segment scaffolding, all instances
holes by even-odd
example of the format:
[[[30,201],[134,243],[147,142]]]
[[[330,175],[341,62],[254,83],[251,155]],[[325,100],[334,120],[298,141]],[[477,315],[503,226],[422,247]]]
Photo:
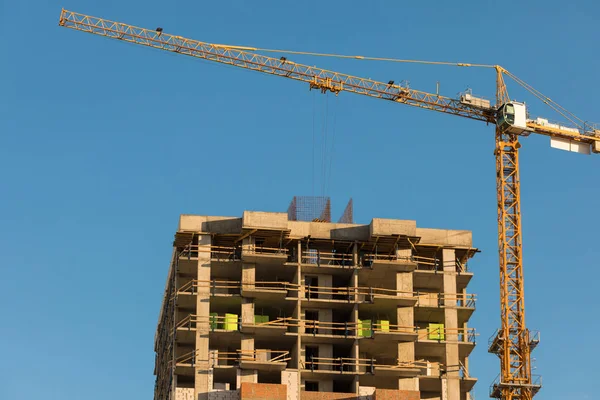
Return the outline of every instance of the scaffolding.
[[[288,220],[293,221],[320,222],[331,222],[331,202],[329,197],[323,196],[294,196],[288,208]]]
[[[167,285],[160,315],[159,322],[155,339],[155,349],[156,356],[155,369],[154,373],[156,377],[154,397],[157,400],[170,398],[173,388],[175,348],[174,343],[175,338],[173,334],[175,330],[176,276],[178,260],[177,254],[173,253],[172,262]]]
[[[338,221],[339,223],[343,223],[352,224],[353,222],[353,201],[351,197],[342,215]]]
[[[288,220],[293,221],[318,222],[331,222],[331,199],[327,196],[294,196],[288,208]],[[354,223],[353,218],[353,201],[352,197],[348,202],[338,222],[350,224]]]

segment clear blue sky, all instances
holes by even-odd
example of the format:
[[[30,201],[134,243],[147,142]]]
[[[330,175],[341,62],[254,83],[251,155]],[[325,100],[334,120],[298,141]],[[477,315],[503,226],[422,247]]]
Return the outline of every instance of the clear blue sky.
[[[480,297],[472,324],[481,334],[471,360],[471,373],[480,379],[475,391],[478,399],[486,399],[488,386],[500,369],[498,359],[486,353],[487,339],[499,325],[499,315],[493,126],[350,94],[327,97],[308,91],[308,85],[221,66],[57,27],[61,7],[207,41],[265,47],[404,58],[501,64],[584,119],[600,121],[598,34],[600,7],[593,1],[539,1],[521,2],[474,1],[382,2],[285,2],[112,0],[0,1],[1,60],[0,65],[0,283],[0,399],[149,399],[153,392],[153,337],[171,251],[171,243],[180,213],[240,216],[243,210],[285,211],[292,195],[321,194],[322,160],[317,150],[314,175],[311,164],[314,146],[318,151],[327,113],[327,135],[336,139],[327,154],[331,163],[331,180],[324,193],[332,196],[337,217],[349,197],[354,197],[356,221],[367,224],[373,217],[415,219],[419,226],[473,230],[474,244],[483,251],[470,264],[476,275],[470,289]],[[546,137],[524,138],[521,161],[528,326],[542,331],[542,344],[533,354],[545,384],[540,399],[594,399],[597,394],[594,363],[598,358],[598,238],[599,158],[551,150]],[[452,96],[470,86],[476,94],[494,97],[494,77],[492,71],[288,56],[294,60],[380,80],[409,80],[412,88],[433,91],[438,80],[443,94]],[[555,117],[509,81],[509,91],[515,99],[531,101],[532,113]]]

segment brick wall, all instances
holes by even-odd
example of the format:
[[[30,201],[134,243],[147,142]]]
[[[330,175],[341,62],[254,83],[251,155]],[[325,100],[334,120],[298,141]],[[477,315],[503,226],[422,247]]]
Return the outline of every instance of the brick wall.
[[[352,393],[347,393],[325,392],[311,392],[301,391],[301,400],[358,400],[357,394]]]
[[[194,400],[194,388],[189,388],[177,387],[175,391],[176,393],[176,400]]]
[[[418,391],[397,390],[381,389],[376,389],[373,396],[373,400],[420,400],[420,392]]]
[[[240,390],[240,400],[287,400],[287,386],[278,384],[270,384],[252,383],[242,382]]]

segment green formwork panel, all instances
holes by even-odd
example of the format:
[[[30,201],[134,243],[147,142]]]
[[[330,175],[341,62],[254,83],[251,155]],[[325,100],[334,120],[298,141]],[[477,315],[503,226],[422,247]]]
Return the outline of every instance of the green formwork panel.
[[[225,317],[224,329],[228,331],[234,331],[238,330],[238,315],[236,314],[231,314],[227,313],[226,312]]]
[[[371,320],[358,320],[358,325],[359,327],[358,332],[358,336],[363,337],[371,337],[372,335],[371,324]]]
[[[428,329],[428,339],[431,340],[444,340],[445,338],[444,324],[438,324],[430,323]]]
[[[377,326],[380,331],[383,332],[389,332],[390,330],[390,324],[389,320],[378,320],[377,322]]]
[[[209,316],[210,316],[209,321],[211,331],[212,330],[217,329],[219,328],[218,315],[217,313],[210,313]]]

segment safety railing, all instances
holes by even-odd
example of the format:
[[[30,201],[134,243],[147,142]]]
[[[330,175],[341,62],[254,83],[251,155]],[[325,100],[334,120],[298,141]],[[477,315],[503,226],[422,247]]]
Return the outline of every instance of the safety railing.
[[[213,313],[212,315],[206,316],[200,316],[192,314],[188,315],[176,324],[176,329],[182,328],[190,330],[198,328],[198,324],[200,324],[212,331],[218,330],[229,331],[238,331],[240,324],[240,317],[235,314],[230,314],[220,315]]]
[[[195,350],[184,354],[180,356],[175,359],[175,363],[176,365],[183,364],[188,364],[193,367],[195,364],[196,352]]]
[[[354,337],[358,336],[357,328],[357,324],[352,322],[327,322],[315,320],[298,319],[296,320],[290,321],[290,326],[294,326],[298,328],[303,328],[305,334],[320,335],[333,335],[347,337]]]
[[[341,300],[349,302],[372,302],[377,298],[390,298],[388,299],[413,297],[416,292],[401,291],[393,289],[370,287],[329,287],[305,285],[303,288],[304,298],[308,300]]]
[[[235,352],[231,352],[211,351],[211,360],[218,364],[232,364],[244,362],[282,363],[290,360],[289,351],[265,349],[257,349],[253,350],[238,350]]]
[[[177,292],[179,294],[183,293],[196,294],[200,291],[206,292],[212,295],[221,294],[240,294],[240,281],[220,280],[214,279],[212,280],[191,280],[180,287]]]
[[[393,363],[378,362],[376,358],[331,357],[330,357],[310,357],[308,360],[300,362],[301,368],[312,372],[317,371],[330,371],[333,373],[348,373],[353,374],[366,373],[375,374],[377,368],[394,369],[400,370],[405,369],[419,369],[426,368],[429,363],[423,360],[415,361],[400,361],[396,359]]]
[[[447,261],[444,263],[441,259],[434,257],[427,257],[423,256],[413,255],[412,258],[417,265],[416,269],[423,271],[432,271],[436,272],[443,271],[445,265],[448,266],[448,262],[454,265],[455,271],[459,273],[469,272],[468,265],[466,262],[464,263],[457,259],[453,261]]]
[[[211,261],[217,261],[221,262],[230,261],[241,261],[241,246],[234,247],[203,245],[186,245],[179,253],[179,259],[198,259],[199,255],[210,253],[210,257]]]
[[[242,330],[244,326],[263,327],[287,327],[294,325],[289,323],[294,319],[287,317],[281,317],[270,320],[260,321],[256,315],[254,321],[248,322],[242,322]]]
[[[178,294],[184,293],[195,294],[202,290],[207,293],[214,294],[240,294],[241,289],[248,290],[277,291],[283,291],[298,290],[299,285],[280,281],[265,281],[245,282],[213,279],[211,280],[191,280],[182,285],[177,291]]]
[[[256,281],[254,282],[242,282],[241,285],[242,289],[247,290],[275,291],[297,291],[300,285],[282,281]]]
[[[303,250],[301,260],[302,264],[321,266],[345,267],[354,268],[354,260],[353,253],[331,252],[327,252],[315,249]]]
[[[354,288],[350,287],[326,287],[320,286],[304,285],[302,292],[304,295],[304,299],[311,300],[341,300],[349,302],[354,302],[355,292]]]
[[[414,326],[406,326],[394,324],[390,324],[389,321],[378,320],[377,322],[371,322],[372,332],[372,336],[376,333],[394,333],[409,334],[416,333],[417,328]],[[365,334],[360,336],[366,336]]]
[[[243,248],[242,254],[246,254],[269,255],[281,255],[288,256],[289,250],[285,248],[274,248],[258,246],[251,245]]]
[[[335,358],[323,357],[312,357],[305,361],[301,362],[303,369],[313,371],[327,371],[343,373],[356,373],[360,372],[359,367],[366,367],[374,372],[375,368],[375,358],[361,358],[339,357]]]
[[[417,266],[416,269],[419,270],[425,270],[438,271],[442,269],[441,264],[441,260],[437,258],[421,256],[417,255],[413,255],[413,258]]]
[[[422,292],[417,291],[414,295],[418,298],[417,305],[419,307],[447,307],[451,304],[456,307],[470,308],[475,309],[476,294],[466,293],[444,293]]]
[[[359,320],[359,322],[327,322],[312,320],[295,320],[299,327],[303,327],[306,334],[319,335],[335,335],[355,338],[359,337],[369,338],[373,337],[376,333],[393,333],[410,334],[416,332],[416,327],[412,326],[404,326],[395,324],[391,324],[389,320]]]
[[[467,369],[464,364],[460,361],[459,362],[459,377],[462,379],[470,379],[470,376]]]
[[[410,262],[414,262],[413,256],[409,256],[393,254],[366,253],[362,254],[359,260],[359,265],[367,268],[372,267],[373,263],[377,261],[400,262],[404,262],[408,263]]]
[[[357,301],[367,301],[372,302],[378,298],[387,298],[391,299],[396,298],[400,298],[413,297],[415,294],[415,292],[403,291],[392,289],[372,287],[357,287],[356,290],[357,295],[360,296]]]
[[[211,316],[200,316],[192,314],[185,317],[175,325],[176,329],[196,330],[199,326],[210,331],[243,331],[247,328],[252,327],[256,328],[283,327],[290,333],[302,333],[315,336],[338,336],[346,338],[371,338],[379,333],[396,334],[411,334],[420,333],[421,338],[426,339],[437,335],[437,331],[428,331],[424,333],[414,326],[405,326],[391,323],[387,320],[360,320],[356,322],[332,322],[286,317],[278,317],[271,320],[261,320],[262,316],[256,315],[252,321],[245,322],[236,314],[219,315],[214,312]],[[460,334],[455,332],[459,341],[465,341]],[[445,329],[442,336],[450,333],[451,329]]]
[[[397,360],[395,364],[378,363],[374,366],[379,367],[383,367],[391,369],[399,369],[414,368],[423,369],[434,366],[439,369],[440,363],[435,362],[431,362],[424,360],[419,360],[403,361]]]
[[[500,375],[497,375],[492,383],[489,388],[489,397],[498,399],[502,398],[502,389],[505,387],[513,387],[516,385],[513,383],[502,382]],[[531,384],[521,384],[518,386],[531,389],[534,395],[541,389],[542,385],[542,377],[539,375],[531,375]]]
[[[502,349],[506,337],[501,334],[501,329],[496,329],[492,335],[488,339],[488,352],[498,354]],[[529,331],[529,340],[530,350],[535,349],[540,342],[540,331]]]
[[[467,369],[464,364],[460,361],[455,365],[448,365],[444,367],[439,371],[446,374],[450,373],[457,372],[458,372],[459,377],[462,379],[470,379],[470,376]]]
[[[477,334],[474,328],[448,328],[441,326],[432,326],[434,327],[421,328],[417,328],[418,340],[422,340],[443,341],[454,342],[475,343]]]

